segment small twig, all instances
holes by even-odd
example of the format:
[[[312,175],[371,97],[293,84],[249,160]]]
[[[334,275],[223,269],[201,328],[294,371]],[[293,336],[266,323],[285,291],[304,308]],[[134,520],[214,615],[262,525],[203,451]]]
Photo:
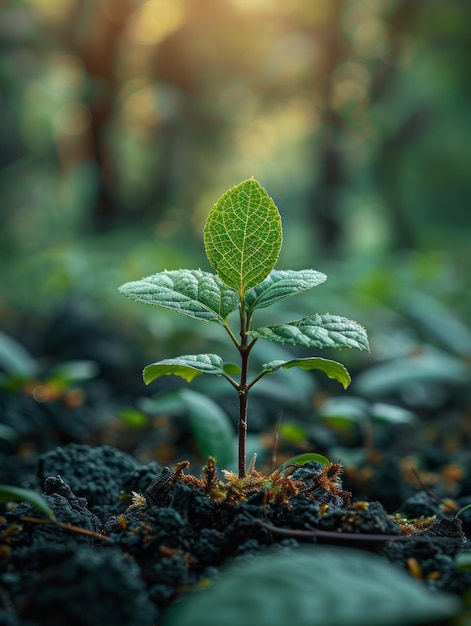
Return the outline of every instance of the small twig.
[[[349,533],[340,532],[317,529],[304,530],[300,529],[290,529],[278,527],[259,519],[253,519],[254,526],[258,526],[276,534],[289,537],[304,539],[316,537],[322,537],[344,541],[364,541],[377,542],[400,541],[418,541],[429,543],[435,541],[442,542],[457,542],[459,538],[447,537],[429,537],[413,535],[389,535]]]
[[[74,526],[68,523],[64,523],[56,520],[31,517],[27,516],[22,516],[18,519],[23,522],[28,522],[38,524],[52,524],[60,527],[64,529],[94,537],[95,538],[103,540],[111,540],[108,536],[100,534],[100,533],[86,529]]]
[[[255,451],[253,454],[247,470],[247,475],[250,475],[255,470],[255,466],[257,457],[257,453]]]
[[[443,503],[443,499],[441,498],[436,494],[424,483],[419,474],[416,468],[410,465],[410,469],[415,477],[419,485],[432,499],[438,503],[442,504]]]
[[[274,471],[277,467],[276,463],[278,446],[279,442],[279,437],[281,428],[282,416],[281,412],[278,416],[274,431],[273,445],[272,460],[271,458],[272,464],[272,471]]]

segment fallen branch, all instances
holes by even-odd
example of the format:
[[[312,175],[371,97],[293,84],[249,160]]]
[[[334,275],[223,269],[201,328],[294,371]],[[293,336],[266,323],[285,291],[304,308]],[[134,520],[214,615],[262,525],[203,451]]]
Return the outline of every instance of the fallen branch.
[[[89,530],[74,526],[68,523],[64,523],[56,520],[50,519],[46,519],[26,516],[22,516],[18,519],[23,522],[28,522],[38,524],[52,524],[73,532],[77,532],[83,534],[94,537],[94,538],[104,540],[109,540],[111,539],[107,536],[94,531]]]
[[[452,537],[429,537],[421,535],[390,535],[350,533],[346,533],[338,531],[327,531],[319,529],[312,529],[306,530],[281,528],[259,519],[254,519],[253,524],[276,534],[284,536],[303,539],[319,537],[321,538],[332,539],[343,541],[362,541],[377,542],[400,541],[438,542],[461,542],[462,538]]]

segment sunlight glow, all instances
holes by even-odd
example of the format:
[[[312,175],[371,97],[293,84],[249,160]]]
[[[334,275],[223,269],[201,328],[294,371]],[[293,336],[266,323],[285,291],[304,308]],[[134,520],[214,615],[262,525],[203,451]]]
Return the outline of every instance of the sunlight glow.
[[[386,41],[385,28],[383,22],[376,18],[372,17],[361,23],[354,31],[352,37],[352,44],[356,52],[361,56],[368,59],[379,58],[383,56],[386,50]]]
[[[40,19],[53,24],[56,23],[60,23],[66,18],[73,7],[74,3],[74,0],[29,0],[29,4],[38,15]]]
[[[183,22],[185,15],[182,5],[176,0],[149,0],[140,7],[134,15],[130,28],[129,34],[133,37],[140,43],[147,45],[155,45],[177,30]]]

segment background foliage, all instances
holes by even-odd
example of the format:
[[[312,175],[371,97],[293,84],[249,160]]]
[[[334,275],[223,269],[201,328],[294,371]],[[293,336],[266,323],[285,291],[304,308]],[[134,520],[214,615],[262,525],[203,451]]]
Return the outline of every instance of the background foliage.
[[[156,341],[142,341],[142,362],[170,355],[168,350],[207,350],[207,341],[218,342],[213,326],[208,324],[197,339],[182,321],[129,303],[115,292],[120,283],[166,269],[208,267],[203,253],[202,228],[210,207],[225,190],[253,175],[267,188],[281,211],[285,239],[279,269],[312,267],[330,276],[313,298],[290,303],[292,317],[332,310],[363,322],[372,336],[372,357],[346,355],[360,370],[376,362],[398,359],[397,373],[422,351],[429,371],[455,372],[445,380],[469,380],[471,298],[469,291],[469,160],[470,32],[468,0],[315,0],[111,0],[3,0],[0,9],[0,120],[2,140],[0,151],[0,260],[1,266],[0,325],[17,337],[59,311],[76,311],[90,302],[125,333],[138,325]],[[393,392],[404,397],[404,379],[385,373]],[[110,342],[99,350],[109,364],[120,360]],[[407,397],[431,398],[414,388]],[[360,389],[372,394],[369,379]],[[301,377],[290,385],[303,385]]]

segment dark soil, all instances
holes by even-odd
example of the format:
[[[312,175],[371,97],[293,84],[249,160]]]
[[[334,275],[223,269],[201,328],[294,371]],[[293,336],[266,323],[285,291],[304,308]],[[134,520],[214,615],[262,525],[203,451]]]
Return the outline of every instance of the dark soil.
[[[296,470],[290,478],[303,492],[284,503],[268,503],[267,489],[247,490],[247,501],[229,503],[229,497],[215,503],[199,485],[191,486],[187,474],[176,475],[168,468],[160,468],[157,463],[139,464],[132,457],[109,446],[92,447],[81,444],[68,444],[41,455],[35,468],[35,478],[56,517],[53,522],[25,502],[6,509],[0,529],[1,586],[0,624],[34,626],[118,624],[124,626],[152,626],[174,600],[203,581],[216,577],[221,566],[230,560],[241,559],[275,545],[294,546],[300,543],[328,543],[355,547],[375,552],[419,578],[432,588],[462,595],[471,587],[471,571],[459,572],[453,558],[468,545],[460,521],[444,511],[440,501],[423,491],[405,501],[399,511],[410,518],[427,517],[413,529],[407,529],[387,513],[380,501],[356,501],[348,505],[349,494],[334,484],[319,487],[319,477],[326,469],[315,462]],[[132,492],[141,492],[145,497],[131,500]]]
[[[0,483],[30,488],[43,493],[55,517],[51,520],[27,503],[0,503],[0,626],[151,626],[161,623],[167,609],[178,598],[220,576],[221,566],[275,549],[287,550],[305,544],[333,544],[372,552],[393,563],[433,591],[446,591],[468,601],[471,594],[471,569],[458,569],[455,556],[470,550],[471,508],[455,518],[457,511],[471,502],[471,459],[465,447],[441,446],[440,428],[448,428],[439,420],[419,446],[424,470],[418,476],[397,450],[407,446],[396,431],[378,430],[375,446],[368,449],[361,463],[343,468],[310,463],[281,478],[278,491],[271,484],[247,483],[218,494],[214,486],[216,477],[201,474],[198,457],[185,423],[174,422],[170,432],[163,421],[137,433],[125,431],[114,417],[119,407],[133,402],[131,396],[145,393],[141,387],[122,397],[124,371],[102,362],[102,378],[49,398],[34,396],[27,387],[0,390],[0,423],[16,430],[19,439],[14,443],[0,442]],[[323,443],[336,437],[321,426],[311,429],[313,451],[324,453]],[[191,467],[165,466],[168,458],[192,459]],[[282,460],[300,451],[279,445]],[[134,362],[123,346],[122,363]],[[99,360],[99,353],[91,355],[86,352],[80,356]],[[462,424],[455,432],[469,433],[469,428]],[[70,341],[56,339],[57,349]],[[469,624],[463,616],[458,626]]]

